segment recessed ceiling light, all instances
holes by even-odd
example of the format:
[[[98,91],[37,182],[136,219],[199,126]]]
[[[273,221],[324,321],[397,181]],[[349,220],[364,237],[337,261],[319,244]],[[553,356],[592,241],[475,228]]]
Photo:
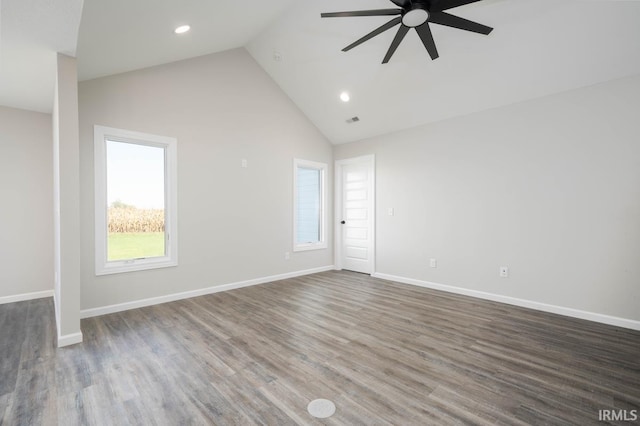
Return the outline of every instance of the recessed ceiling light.
[[[175,28],[174,32],[177,34],[182,34],[187,32],[190,30],[190,26],[188,25],[183,25],[176,28]]]
[[[341,101],[345,102],[349,102],[350,98],[350,97],[349,93],[345,92],[342,92],[340,95],[340,97]]]

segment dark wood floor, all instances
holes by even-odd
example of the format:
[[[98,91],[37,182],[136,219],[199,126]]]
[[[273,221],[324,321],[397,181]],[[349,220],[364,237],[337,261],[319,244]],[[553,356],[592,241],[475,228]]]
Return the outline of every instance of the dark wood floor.
[[[330,272],[83,320],[84,344],[56,350],[53,302],[46,299],[0,306],[0,425],[77,424],[111,425],[144,424],[171,425],[198,424],[394,424],[398,425],[451,424],[598,424],[598,409],[640,410],[640,333],[594,323],[389,282],[354,273]],[[316,398],[332,399],[338,408],[334,416],[323,421],[311,418],[306,411],[307,403]]]

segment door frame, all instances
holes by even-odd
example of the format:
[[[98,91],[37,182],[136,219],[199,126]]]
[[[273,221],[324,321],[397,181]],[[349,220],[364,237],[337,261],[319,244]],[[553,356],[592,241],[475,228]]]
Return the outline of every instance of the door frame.
[[[375,197],[376,193],[375,162],[375,155],[372,154],[339,160],[335,160],[334,173],[334,220],[334,265],[336,270],[342,270],[342,258],[343,228],[340,223],[343,213],[343,186],[342,177],[343,166],[354,164],[364,164],[368,165],[369,176],[371,176],[370,182],[368,202],[369,222],[368,232],[371,237],[370,264],[370,269],[369,274],[373,275],[375,272],[375,251],[376,245],[375,232],[376,228],[375,223]]]

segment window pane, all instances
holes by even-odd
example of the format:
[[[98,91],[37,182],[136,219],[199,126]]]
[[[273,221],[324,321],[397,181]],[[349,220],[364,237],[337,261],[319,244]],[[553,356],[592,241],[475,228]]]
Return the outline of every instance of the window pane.
[[[321,236],[321,170],[311,168],[297,167],[297,231],[296,242],[302,244],[320,242]]]
[[[106,140],[107,171],[107,219],[108,223],[107,260],[111,261],[127,259],[135,259],[165,256],[165,148]]]

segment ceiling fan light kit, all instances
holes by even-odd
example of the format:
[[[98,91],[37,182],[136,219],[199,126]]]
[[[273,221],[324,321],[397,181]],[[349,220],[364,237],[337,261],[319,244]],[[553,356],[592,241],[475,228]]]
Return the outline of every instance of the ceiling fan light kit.
[[[402,24],[408,27],[414,28],[419,26],[423,24],[428,21],[429,15],[428,11],[421,7],[417,7],[413,9],[406,12],[402,17]]]
[[[439,56],[429,25],[430,23],[437,24],[485,35],[489,35],[493,28],[447,13],[446,10],[482,0],[389,0],[401,8],[397,9],[383,9],[322,13],[321,18],[336,17],[389,16],[397,16],[341,50],[346,52],[370,39],[399,24],[400,26],[383,60],[383,64],[388,63],[394,53],[410,29],[414,28],[433,61]]]

